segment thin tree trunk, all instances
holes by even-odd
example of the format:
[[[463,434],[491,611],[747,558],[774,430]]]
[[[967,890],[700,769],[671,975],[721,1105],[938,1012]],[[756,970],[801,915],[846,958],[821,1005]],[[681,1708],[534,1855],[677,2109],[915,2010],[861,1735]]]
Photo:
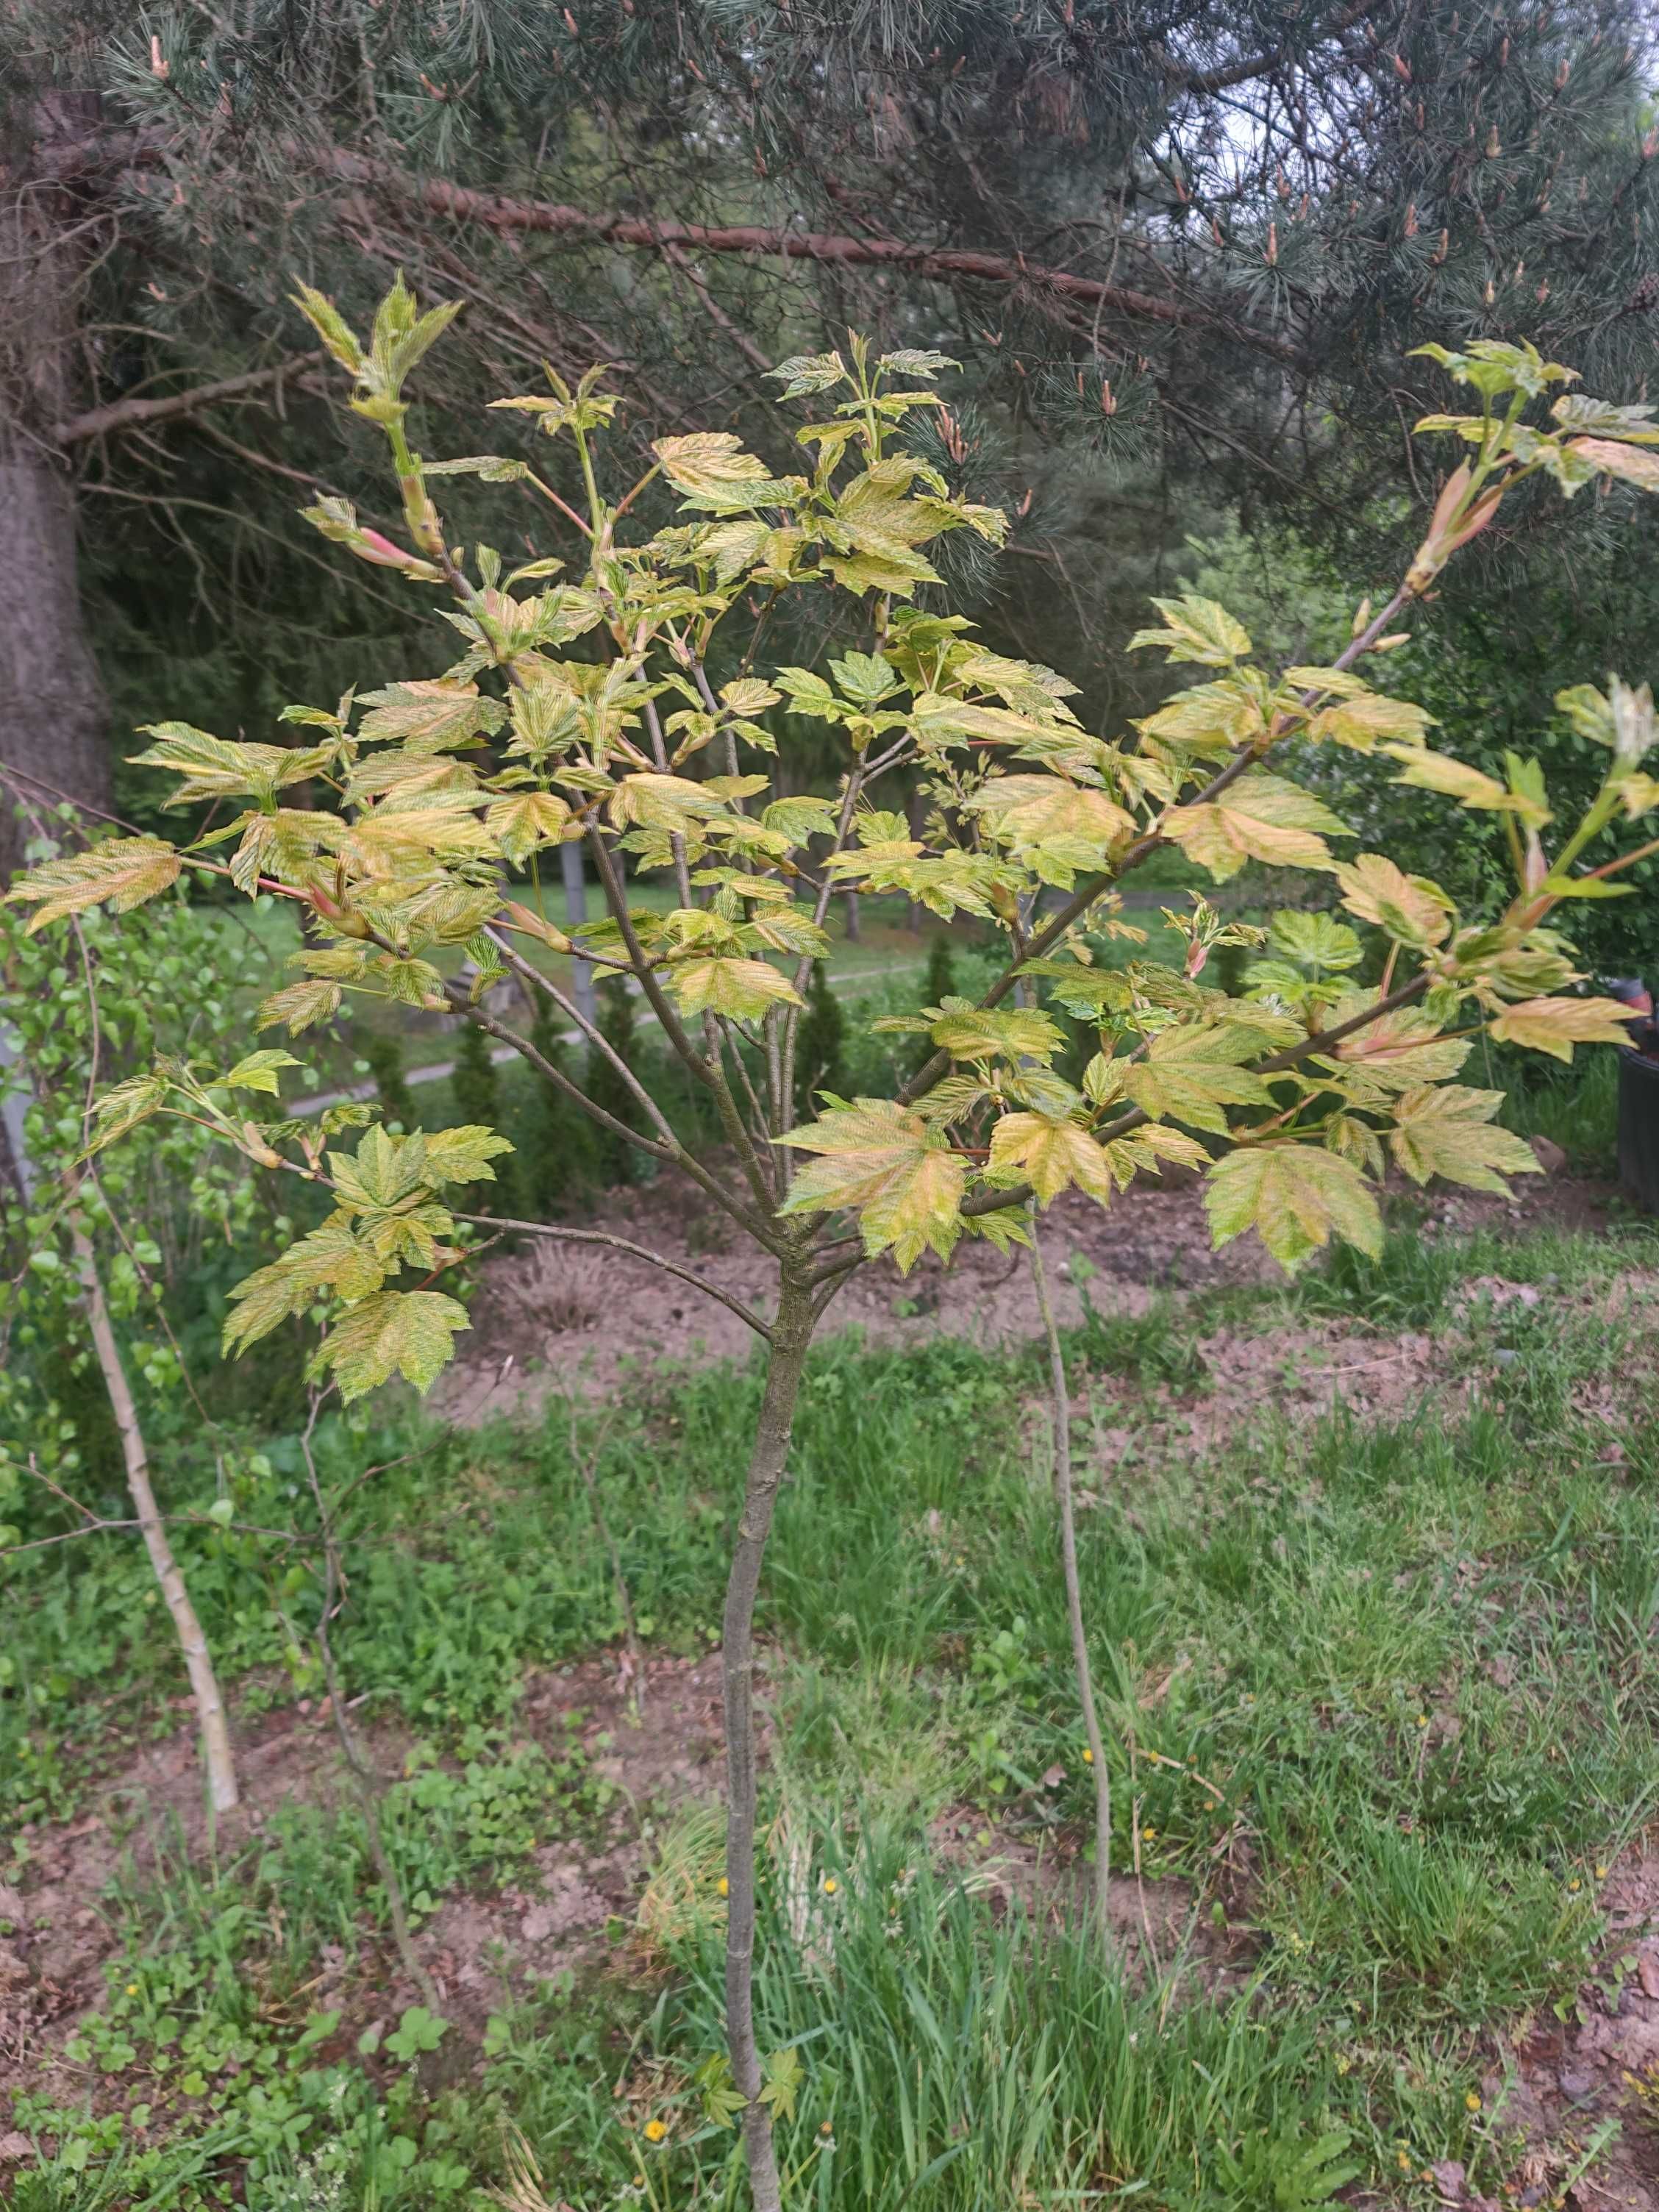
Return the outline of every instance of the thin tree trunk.
[[[780,2212],[781,2196],[769,2110],[759,2100],[763,2080],[754,2024],[753,1966],[757,1911],[757,1753],[753,1706],[754,1619],[764,1553],[788,1450],[803,1370],[813,1326],[811,1285],[786,1261],[769,1352],[764,1395],[751,1451],[725,1607],[722,1660],[728,1792],[726,1867],[728,1914],[726,1956],[727,2031],[733,2083],[747,2100],[742,2123],[755,2212]]]
[[[385,1842],[380,1817],[382,1794],[362,1752],[350,1722],[332,1649],[330,1625],[338,1606],[343,1572],[332,1520],[317,1474],[312,1441],[321,1400],[313,1391],[307,1422],[301,1440],[310,1488],[317,1510],[325,1555],[325,1584],[317,1632],[330,1706],[338,1741],[358,1795],[370,1855],[386,1894],[394,1945],[404,1969],[428,2011],[437,2014],[441,2002],[434,1983],[415,1951],[401,1885]]]
[[[913,842],[925,845],[927,805],[926,796],[919,787],[913,787],[906,797],[905,806],[909,836]],[[920,900],[913,900],[908,908],[904,925],[909,933],[920,936],[922,931],[925,910]]]
[[[560,845],[560,854],[565,896],[566,928],[573,935],[584,926],[586,917],[585,869],[580,843],[573,842]],[[586,961],[573,960],[572,998],[581,1019],[591,1024],[597,1019],[592,968]]]
[[[848,889],[844,895],[845,927],[846,942],[854,944],[861,941],[860,923],[860,895],[857,891]]]
[[[204,1759],[216,1813],[234,1809],[240,1798],[225,1711],[205,1638],[170,1546],[152,1486],[145,1444],[109,1316],[93,1249],[83,1226],[72,1223],[72,1243],[99,1364],[122,1446],[128,1485],[154,1571],[175,1628],[186,1667],[202,1735]]]
[[[1048,1345],[1054,1409],[1054,1479],[1060,1519],[1062,1565],[1075,1674],[1094,1779],[1096,1810],[1095,1905],[1097,1935],[1103,1951],[1110,1951],[1109,1892],[1112,1805],[1110,1783],[1093,1687],[1082,1604],[1077,1553],[1068,1391],[1062,1350],[1042,1260],[1034,1212],[1031,1220],[1030,1261],[1033,1281]]]

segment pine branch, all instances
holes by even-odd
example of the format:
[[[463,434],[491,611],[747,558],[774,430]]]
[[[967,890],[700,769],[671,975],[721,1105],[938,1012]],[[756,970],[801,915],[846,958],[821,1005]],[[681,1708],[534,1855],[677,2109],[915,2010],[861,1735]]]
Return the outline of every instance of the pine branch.
[[[1213,94],[1269,74],[1294,58],[1295,49],[1287,42],[1273,48],[1208,70],[1190,70],[1168,56],[1165,61],[1165,76],[1173,88],[1199,95]],[[1324,40],[1336,37],[1375,11],[1380,0],[1354,0],[1354,3],[1341,10],[1324,29],[1315,29],[1304,42],[1304,52],[1310,52]]]
[[[1218,331],[1287,366],[1304,370],[1309,365],[1299,348],[1192,304],[1159,297],[1012,255],[970,248],[931,247],[901,240],[792,230],[757,225],[713,226],[580,209],[568,204],[511,198],[435,178],[423,179],[338,149],[327,157],[335,173],[349,181],[398,193],[437,213],[502,232],[525,231],[640,246],[665,254],[676,251],[781,258],[831,264],[892,267],[924,278],[961,279],[1048,293],[1066,300],[1115,311],[1133,319]]]

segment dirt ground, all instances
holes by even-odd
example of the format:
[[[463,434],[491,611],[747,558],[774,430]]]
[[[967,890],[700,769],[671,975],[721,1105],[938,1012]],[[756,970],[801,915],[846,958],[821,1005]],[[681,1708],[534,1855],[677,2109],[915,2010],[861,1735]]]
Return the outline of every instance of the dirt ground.
[[[415,1940],[447,2016],[460,2028],[441,2063],[446,2081],[483,2069],[478,2045],[486,2018],[539,1983],[615,1960],[617,1935],[631,1929],[641,1972],[652,1971],[651,1920],[676,1900],[649,1898],[650,1820],[720,1796],[719,1654],[649,1663],[640,1714],[611,1658],[532,1677],[518,1716],[520,1735],[568,1747],[573,1711],[595,1773],[616,1784],[617,1797],[598,1831],[544,1841],[507,1887],[450,1898]],[[1608,1921],[1598,1972],[1583,1986],[1574,2014],[1523,2021],[1482,2085],[1489,2113],[1524,2144],[1502,2200],[1469,2195],[1462,2169],[1447,2161],[1431,2170],[1439,2202],[1479,2212],[1570,2203],[1583,2212],[1617,2206],[1659,2212],[1659,2144],[1648,2118],[1659,2065],[1659,1860],[1635,1848],[1613,1866],[1601,1894]],[[189,1729],[143,1754],[101,1794],[102,1809],[57,1830],[34,1832],[27,1888],[0,1887],[0,1919],[14,1924],[0,1948],[0,2100],[21,2086],[74,2101],[87,2092],[82,2070],[50,2063],[81,2015],[101,1996],[101,1967],[117,1942],[103,1893],[124,1860],[142,1872],[160,1833],[199,1854],[208,1844]],[[1109,1916],[1115,1936],[1136,1979],[1168,1976],[1174,2002],[1237,1993],[1255,1966],[1247,1842],[1238,1864],[1218,1870],[1229,1925],[1213,1930],[1182,1883],[1113,1876]],[[931,1832],[936,1861],[992,1903],[1015,1899],[1057,1917],[1071,1910],[1091,1876],[1064,1833],[1035,1844],[1030,1826],[988,1826],[983,1811],[965,1807],[942,1814]],[[218,1828],[221,1853],[250,1840],[276,1806],[293,1797],[325,1802],[348,1786],[325,1711],[271,1714],[264,1736],[242,1744],[246,1802]],[[388,1947],[349,1974],[343,1953],[327,1954],[310,2003],[345,2010],[344,2043],[418,2001]],[[395,1774],[402,1747],[393,1732],[374,1732],[368,1749],[382,1773]],[[0,2198],[7,2166],[33,2155],[27,2138],[0,2128]],[[1581,2180],[1578,2156],[1610,2120],[1623,2130]]]
[[[531,1677],[514,1723],[520,1736],[568,1747],[571,1714],[593,1772],[616,1790],[597,1826],[544,1841],[507,1887],[450,1898],[416,1937],[446,2011],[461,2027],[447,2068],[475,2066],[483,2020],[536,1983],[598,1965],[630,1928],[646,1964],[653,1900],[647,1883],[665,1814],[720,1798],[722,1749],[718,1655],[647,1662],[641,1712],[615,1655]],[[1559,2203],[1659,2210],[1659,2141],[1646,2118],[1659,2069],[1659,1861],[1636,1845],[1614,1866],[1601,1893],[1609,1919],[1601,1971],[1584,1985],[1576,2015],[1523,2022],[1512,2048],[1495,2053],[1486,2101],[1528,2143],[1505,2206]],[[71,1824],[28,1832],[26,1875],[0,1891],[0,2100],[15,2086],[80,2097],[85,2077],[52,2060],[78,2016],[96,2002],[118,1936],[106,1897],[112,1878],[129,1864],[141,1878],[161,1841],[198,1855],[208,1847],[192,1732],[182,1716],[177,1734],[135,1754]],[[555,1389],[603,1390],[657,1346],[696,1342],[709,1358],[746,1352],[746,1331],[722,1308],[627,1255],[548,1243],[489,1264],[466,1358],[439,1408],[454,1421],[532,1412]],[[1291,1419],[1318,1414],[1340,1397],[1374,1417],[1402,1412],[1437,1377],[1429,1338],[1316,1320],[1275,1334],[1272,1363],[1248,1329],[1213,1331],[1196,1339],[1202,1387],[1166,1395],[1160,1425],[1173,1449],[1200,1447],[1270,1405]],[[1276,1271],[1253,1238],[1212,1253],[1197,1188],[1133,1193],[1109,1211],[1062,1201],[1047,1218],[1062,1321],[1081,1320],[1080,1275],[1100,1313],[1139,1314],[1160,1293],[1274,1280]],[[928,1264],[902,1282],[889,1267],[863,1270],[833,1310],[833,1322],[901,1345],[948,1329],[989,1345],[1034,1336],[1037,1323],[1025,1267],[975,1245],[948,1271]],[[1179,1970],[1182,2001],[1237,1983],[1250,1969],[1248,1855],[1229,1875],[1228,1932],[1200,1928],[1182,1885],[1115,1879],[1113,1925],[1144,1973]],[[214,1839],[221,1853],[249,1841],[280,1804],[336,1801],[349,1787],[327,1707],[307,1702],[264,1715],[240,1733],[246,1802]],[[1036,1849],[1023,1832],[964,1808],[934,1824],[936,1856],[975,1889],[1066,1911],[1086,1873],[1061,1835]],[[666,1249],[684,1265],[755,1304],[766,1296],[762,1267],[680,1194],[650,1190],[618,1198],[599,1225]],[[1460,1196],[1443,1200],[1423,1221],[1425,1237],[1488,1227],[1595,1227],[1605,1220],[1609,1190],[1540,1176],[1510,1204]],[[345,2005],[359,2031],[367,1988],[388,2019],[417,1999],[388,1947],[366,1978],[335,1959],[310,2001]],[[1120,1449],[1112,1378],[1091,1378],[1085,1413],[1098,1464]],[[389,1781],[399,1772],[407,1743],[394,1728],[362,1731],[374,1765]],[[1464,1303],[1497,1308],[1539,1295],[1496,1275],[1464,1287]],[[1587,2182],[1575,2179],[1575,2154],[1612,2118],[1624,2132]],[[1432,2170],[1440,2202],[1495,2212],[1449,2164]],[[0,2197],[7,2165],[33,2154],[25,2138],[0,2128]],[[1659,1297],[1659,1280],[1623,1282],[1613,1299]]]
[[[471,1333],[458,1341],[458,1358],[434,1392],[434,1411],[459,1425],[536,1411],[550,1395],[604,1395],[626,1371],[648,1370],[659,1358],[744,1358],[756,1341],[744,1322],[713,1298],[629,1253],[546,1238],[487,1261]],[[1253,1233],[1213,1250],[1199,1183],[1136,1186],[1105,1210],[1075,1192],[1064,1194],[1042,1218],[1044,1249],[1054,1269],[1055,1311],[1063,1328],[1083,1320],[1083,1291],[1100,1315],[1142,1314],[1158,1296],[1282,1281],[1282,1273]],[[825,1316],[825,1330],[860,1329],[872,1343],[921,1344],[943,1331],[987,1346],[1036,1340],[1042,1329],[1026,1260],[976,1240],[960,1246],[947,1268],[929,1255],[903,1279],[886,1259],[862,1267],[841,1291]],[[616,1191],[582,1224],[646,1246],[766,1316],[775,1296],[770,1263],[693,1185],[666,1178],[643,1189]],[[1423,1220],[1423,1236],[1466,1233],[1476,1228],[1605,1227],[1615,1187],[1550,1174],[1518,1180],[1512,1201],[1463,1193],[1440,1195]]]

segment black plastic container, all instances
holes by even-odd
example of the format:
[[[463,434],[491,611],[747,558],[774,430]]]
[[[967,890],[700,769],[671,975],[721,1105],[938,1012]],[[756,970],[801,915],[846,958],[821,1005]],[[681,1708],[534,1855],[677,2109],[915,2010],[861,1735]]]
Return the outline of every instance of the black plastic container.
[[[1647,1212],[1659,1217],[1659,1060],[1628,1048],[1620,1054],[1618,1121],[1618,1164],[1620,1181],[1638,1205]]]

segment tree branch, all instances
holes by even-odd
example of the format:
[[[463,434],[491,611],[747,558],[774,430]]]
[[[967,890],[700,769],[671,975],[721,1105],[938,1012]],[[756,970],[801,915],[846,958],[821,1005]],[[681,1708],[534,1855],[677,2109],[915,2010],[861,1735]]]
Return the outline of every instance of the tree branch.
[[[501,1231],[611,1248],[641,1260],[677,1278],[720,1303],[763,1340],[771,1342],[771,1332],[766,1324],[738,1298],[690,1270],[642,1245],[608,1232],[490,1216],[460,1215],[456,1218]]]
[[[319,364],[325,357],[321,348],[289,357],[273,366],[157,398],[128,398],[113,402],[54,425],[52,434],[58,447],[70,447],[94,439],[188,416],[208,407],[261,390]]]
[[[346,180],[396,192],[433,212],[501,231],[526,231],[643,247],[666,255],[672,252],[729,253],[838,264],[894,267],[914,276],[1025,288],[1120,313],[1133,319],[1219,330],[1285,365],[1303,370],[1310,365],[1299,348],[1203,307],[1156,296],[1011,255],[971,248],[931,247],[907,241],[751,225],[710,226],[508,198],[436,178],[422,178],[339,149],[326,158],[335,173]]]
[[[1271,73],[1291,58],[1291,49],[1283,45],[1205,71],[1188,69],[1171,57],[1164,57],[1166,80],[1176,88],[1201,95],[1216,94]],[[1309,46],[1337,36],[1374,12],[1378,0],[1355,0],[1323,30],[1316,33]]]

